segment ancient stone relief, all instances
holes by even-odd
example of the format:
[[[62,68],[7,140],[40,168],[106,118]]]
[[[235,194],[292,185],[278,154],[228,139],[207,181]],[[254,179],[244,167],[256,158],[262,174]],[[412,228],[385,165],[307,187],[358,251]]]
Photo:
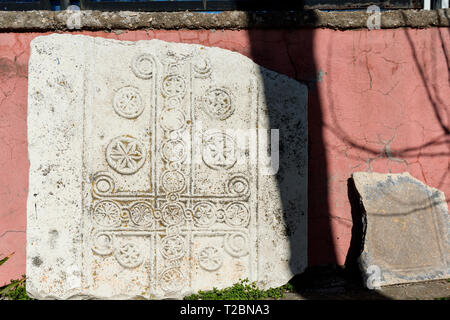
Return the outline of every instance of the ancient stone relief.
[[[253,277],[250,256],[256,254],[256,245],[251,243],[253,229],[248,226],[256,217],[251,201],[257,199],[256,173],[239,170],[231,170],[237,161],[237,143],[232,134],[220,131],[209,133],[205,130],[199,142],[202,163],[196,164],[192,156],[194,140],[189,141],[192,135],[192,123],[210,117],[219,121],[224,121],[233,116],[235,106],[229,88],[212,86],[204,90],[195,90],[197,78],[208,80],[214,72],[207,58],[199,56],[192,62],[193,55],[179,56],[169,50],[165,56],[156,57],[150,54],[137,54],[130,62],[130,70],[137,78],[146,79],[149,92],[159,98],[158,105],[152,105],[144,102],[138,89],[131,83],[115,91],[110,113],[116,112],[125,122],[139,117],[143,112],[152,113],[150,128],[155,135],[155,143],[142,141],[130,135],[124,122],[122,135],[113,138],[106,146],[105,159],[108,167],[121,175],[133,175],[141,170],[145,161],[152,162],[152,168],[158,167],[155,180],[150,181],[152,191],[137,193],[133,191],[118,192],[114,179],[104,164],[104,171],[96,172],[92,187],[91,220],[91,254],[103,256],[112,255],[122,267],[130,269],[138,268],[145,262],[149,265],[156,289],[170,294],[190,286],[194,276],[191,272],[212,272],[220,269],[226,256],[239,259],[248,276]],[[223,183],[226,187],[222,193],[196,192],[195,185],[202,182],[193,179],[192,172],[194,165],[199,169],[205,166],[220,173],[215,183]],[[134,237],[145,237],[155,252],[145,260],[143,252],[149,248],[135,243]],[[256,101],[252,100],[247,107],[249,113],[257,113]],[[210,237],[219,238],[215,245],[210,244]],[[256,91],[256,86],[248,89]]]
[[[76,201],[80,201],[78,233],[75,262],[81,271],[80,284],[72,295],[104,297],[141,296],[148,298],[178,297],[197,290],[229,285],[245,277],[260,282],[263,287],[272,284],[268,275],[261,276],[260,266],[277,256],[276,250],[262,257],[270,242],[276,249],[281,238],[279,257],[273,262],[281,265],[287,278],[290,273],[286,262],[290,244],[285,237],[264,239],[271,232],[265,232],[264,214],[282,206],[277,194],[275,178],[261,175],[257,165],[268,146],[260,146],[258,128],[268,127],[264,96],[264,84],[255,64],[239,55],[208,50],[204,47],[150,42],[135,46],[131,43],[80,37],[78,41],[85,42],[88,54],[78,59],[83,68],[79,81],[85,89],[78,92],[83,101],[79,106],[82,116],[78,135],[82,140],[75,151],[80,153],[79,195]],[[56,44],[52,54],[61,56],[66,50],[59,37],[42,38],[36,44],[36,49]],[[291,84],[298,92],[296,107],[300,108],[301,121],[305,122],[306,90],[297,84]],[[246,71],[239,75],[226,71],[229,67],[225,61],[229,54],[230,64],[241,63]],[[270,197],[262,201],[261,189]],[[306,262],[306,254],[299,251],[302,261]],[[302,225],[306,222],[301,218],[295,224]],[[45,134],[54,134],[49,127]],[[306,212],[305,207],[298,207],[299,211]],[[304,268],[306,264],[299,264],[298,269]],[[306,202],[299,202],[298,206],[305,206]],[[299,145],[302,151],[307,145]],[[35,84],[33,91],[41,85]]]

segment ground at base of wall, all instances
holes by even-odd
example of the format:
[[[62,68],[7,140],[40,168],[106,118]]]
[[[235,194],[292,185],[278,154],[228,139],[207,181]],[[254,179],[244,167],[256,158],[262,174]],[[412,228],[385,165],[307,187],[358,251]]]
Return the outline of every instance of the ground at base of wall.
[[[397,285],[385,286],[375,290],[369,290],[363,287],[358,281],[342,272],[330,272],[314,277],[309,277],[306,281],[304,279],[294,279],[294,281],[284,286],[271,290],[276,294],[268,294],[268,298],[260,300],[275,300],[275,298],[269,298],[275,296],[277,300],[450,300],[450,279],[437,280]],[[0,300],[32,300],[23,291],[25,290],[24,285],[21,284],[20,288],[15,288],[13,294],[5,295],[0,295]],[[280,296],[279,292],[283,287],[287,290]],[[197,300],[193,296],[191,300]]]
[[[363,286],[359,272],[354,269],[351,271],[335,266],[336,267],[314,268],[306,271],[304,274],[294,277],[291,281],[295,290],[286,293],[283,298],[285,300],[450,300],[450,279],[446,279],[411,283],[385,286],[378,289],[370,290]]]
[[[438,280],[382,287],[382,288],[374,290],[370,290],[362,288],[353,288],[351,289],[341,286],[296,292],[287,292],[282,300],[450,300],[450,279],[445,280]]]

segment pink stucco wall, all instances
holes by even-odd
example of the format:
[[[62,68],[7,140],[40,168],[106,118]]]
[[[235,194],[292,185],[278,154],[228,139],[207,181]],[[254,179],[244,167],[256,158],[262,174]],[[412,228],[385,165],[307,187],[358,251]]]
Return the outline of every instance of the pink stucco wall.
[[[450,87],[449,83],[450,31],[444,28],[426,29],[409,29],[342,31],[323,29],[244,31],[135,31],[118,34],[101,32],[82,32],[94,36],[125,40],[158,39],[177,42],[196,43],[233,50],[250,57],[262,66],[298,79],[309,84],[309,183],[308,252],[310,265],[331,264],[344,264],[351,238],[352,219],[347,190],[347,181],[353,171],[399,172],[408,171],[414,176],[431,186],[444,191],[448,200],[450,196],[449,156],[450,152]],[[0,286],[25,273],[26,237],[26,205],[28,177],[27,138],[27,65],[29,57],[29,43],[39,33],[2,33],[0,37],[0,257],[15,251],[14,256],[0,268]]]

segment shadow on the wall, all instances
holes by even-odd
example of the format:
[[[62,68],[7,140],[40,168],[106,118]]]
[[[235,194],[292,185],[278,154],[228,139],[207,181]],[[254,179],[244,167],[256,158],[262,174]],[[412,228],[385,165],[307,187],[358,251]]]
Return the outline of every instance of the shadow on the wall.
[[[307,247],[308,265],[314,265],[328,263],[333,265],[336,261],[329,221],[328,191],[327,184],[327,165],[322,132],[322,112],[320,106],[319,92],[315,84],[321,72],[315,67],[313,48],[314,29],[286,30],[249,29],[249,36],[252,59],[261,66],[289,76],[308,86],[308,108],[307,112],[308,142],[307,150],[308,154],[308,208],[307,217],[308,229]],[[279,122],[279,118],[284,116],[282,110],[276,110],[268,104],[270,128],[279,128],[280,132],[279,142],[280,148],[280,167],[296,167],[296,157],[288,157],[288,155],[298,153],[299,146],[289,145],[289,134]],[[283,179],[282,175],[277,174],[276,178],[282,202],[286,222],[290,221],[291,215],[299,214],[291,209],[296,200],[292,198],[296,191],[302,192],[302,186],[289,179]],[[295,270],[296,255],[305,253],[297,251],[297,243],[303,239],[301,234],[290,234],[291,256],[291,269]]]
[[[318,300],[389,300],[389,298],[378,291],[369,290],[364,283],[364,278],[359,267],[358,260],[363,250],[363,243],[365,235],[364,209],[354,182],[352,178],[348,178],[347,183],[348,199],[351,205],[352,225],[352,232],[351,241],[344,266],[333,265],[318,267],[311,266],[304,272],[293,277],[290,282],[293,286],[296,292],[300,294],[303,298]]]
[[[353,276],[356,281],[362,281],[362,277],[361,277],[357,259],[358,259],[361,254],[363,250],[363,243],[365,235],[365,225],[363,221],[364,217],[364,209],[358,192],[355,185],[353,178],[349,178],[347,181],[348,198],[351,206],[352,226],[352,232],[350,246],[346,257],[345,266],[347,271]]]
[[[308,264],[313,265],[328,263],[332,264],[336,263],[336,258],[333,245],[331,228],[329,223],[328,188],[327,166],[322,133],[322,115],[318,90],[315,84],[321,73],[315,68],[313,48],[314,29],[286,30],[249,29],[249,36],[252,59],[261,66],[289,76],[308,86],[308,108],[307,112],[308,142],[307,148],[308,154],[308,191],[308,207],[307,217],[308,229],[307,248]],[[289,223],[298,213],[294,209],[299,200],[295,198],[296,193],[304,192],[301,185],[292,179],[285,179],[282,173],[283,167],[294,168],[299,165],[296,155],[300,152],[301,146],[290,144],[290,135],[296,133],[287,131],[280,119],[289,116],[286,111],[273,108],[271,104],[268,104],[270,127],[279,129],[280,169],[276,176],[283,207],[285,223]],[[289,234],[291,249],[291,270],[295,269],[296,254],[305,254],[297,250],[298,243],[303,240],[303,235],[297,233]],[[263,93],[268,97],[269,90]],[[298,108],[301,113],[302,108]]]
[[[315,84],[320,81],[324,71],[318,69],[315,62],[314,41],[315,29],[278,30],[264,29],[259,22],[258,29],[249,29],[249,36],[252,59],[261,66],[289,76],[308,86],[308,209],[307,221],[308,225],[308,269],[300,275],[295,276],[291,281],[299,292],[317,287],[320,282],[330,285],[338,278],[356,288],[362,288],[362,280],[357,263],[357,259],[361,253],[364,230],[363,226],[361,205],[352,179],[348,179],[348,196],[352,212],[352,235],[350,247],[346,258],[344,270],[337,267],[336,246],[332,231],[328,187],[329,176],[323,132],[325,127],[319,89]],[[450,132],[449,125],[444,119],[450,116],[439,91],[439,87],[432,82],[433,75],[425,71],[426,61],[421,61],[415,44],[408,29],[404,29],[405,34],[415,61],[415,66],[422,80],[431,107],[430,112],[434,114],[442,130],[442,135],[419,145],[395,150],[388,149],[380,151],[361,144],[344,129],[339,123],[333,99],[330,100],[329,110],[332,121],[326,128],[331,132],[343,143],[368,154],[383,158],[396,157],[394,158],[414,159],[419,156],[428,157],[444,157],[450,155]],[[289,223],[298,213],[291,209],[296,206],[295,191],[301,192],[302,188],[291,179],[284,179],[283,174],[277,174],[276,178],[282,201],[285,222]],[[289,144],[289,132],[285,131],[281,122],[280,133],[280,166],[296,167],[295,157],[286,157],[286,155],[298,152],[295,146]],[[298,251],[298,243],[304,238],[298,233],[288,233],[290,238],[291,260],[291,270],[295,273],[296,256],[305,254]],[[283,110],[271,108],[269,103],[269,115],[271,128],[278,128],[280,117],[284,117]],[[444,54],[448,66],[450,65],[442,30],[439,30],[441,48],[432,48],[433,54]],[[449,152],[441,153],[429,152],[430,147],[447,144]],[[255,14],[248,14],[248,22],[250,26],[256,22]],[[438,187],[440,187],[448,177],[449,170],[442,175]],[[373,298],[386,298],[372,291],[369,296]],[[327,47],[329,59],[333,49],[331,42]],[[450,66],[446,71],[450,82]],[[332,91],[327,91],[326,95],[332,95]],[[314,266],[329,265],[324,267]],[[269,94],[266,89],[265,95]],[[309,295],[313,298],[318,296]]]
[[[362,238],[359,234],[360,223],[353,224],[352,245],[345,268],[338,267],[331,224],[330,210],[328,200],[328,168],[323,133],[324,127],[323,114],[317,82],[322,80],[323,71],[318,69],[315,64],[314,39],[315,29],[278,30],[259,28],[248,30],[251,49],[251,56],[254,61],[265,68],[290,76],[308,87],[307,127],[308,137],[307,147],[308,157],[307,179],[308,183],[307,190],[308,209],[307,216],[307,248],[305,253],[304,238],[304,234],[287,230],[290,243],[290,265],[292,273],[296,275],[290,282],[303,297],[314,299],[356,299],[360,298],[377,299],[388,299],[381,294],[363,288],[360,274],[356,262]],[[277,173],[276,177],[283,207],[283,217],[287,225],[301,213],[294,209],[299,203],[298,194],[304,192],[300,181],[295,181],[295,176],[287,179],[282,168],[295,168],[302,164],[297,160],[301,158],[301,146],[292,145],[290,136],[301,131],[290,132],[282,119],[289,116],[289,110],[281,110],[268,103],[270,127],[279,129],[280,165],[281,170]],[[297,263],[306,253],[308,257],[308,268],[301,274],[297,273]],[[357,222],[362,219],[356,206],[352,211],[353,221]],[[349,200],[356,203],[353,192],[349,187]],[[269,98],[270,90],[268,82],[263,93]],[[253,17],[249,15],[250,26]],[[300,105],[298,111],[302,112]]]

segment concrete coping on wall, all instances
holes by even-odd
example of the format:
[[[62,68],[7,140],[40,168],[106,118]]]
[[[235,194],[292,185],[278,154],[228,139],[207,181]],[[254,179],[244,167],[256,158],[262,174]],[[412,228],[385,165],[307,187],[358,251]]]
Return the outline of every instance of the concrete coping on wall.
[[[93,11],[52,11],[0,12],[0,31],[5,32],[55,31],[82,30],[126,30],[149,29],[247,29],[256,28],[327,28],[344,30],[349,29],[362,29],[367,28],[367,22],[369,17],[374,14],[363,11],[325,12],[318,10],[308,10],[299,12],[278,12],[252,13],[240,11],[227,11],[220,13],[183,12],[133,12],[127,11],[115,12]],[[397,10],[381,12],[381,29],[408,27],[415,28],[450,27],[450,9],[439,9],[437,10]]]

